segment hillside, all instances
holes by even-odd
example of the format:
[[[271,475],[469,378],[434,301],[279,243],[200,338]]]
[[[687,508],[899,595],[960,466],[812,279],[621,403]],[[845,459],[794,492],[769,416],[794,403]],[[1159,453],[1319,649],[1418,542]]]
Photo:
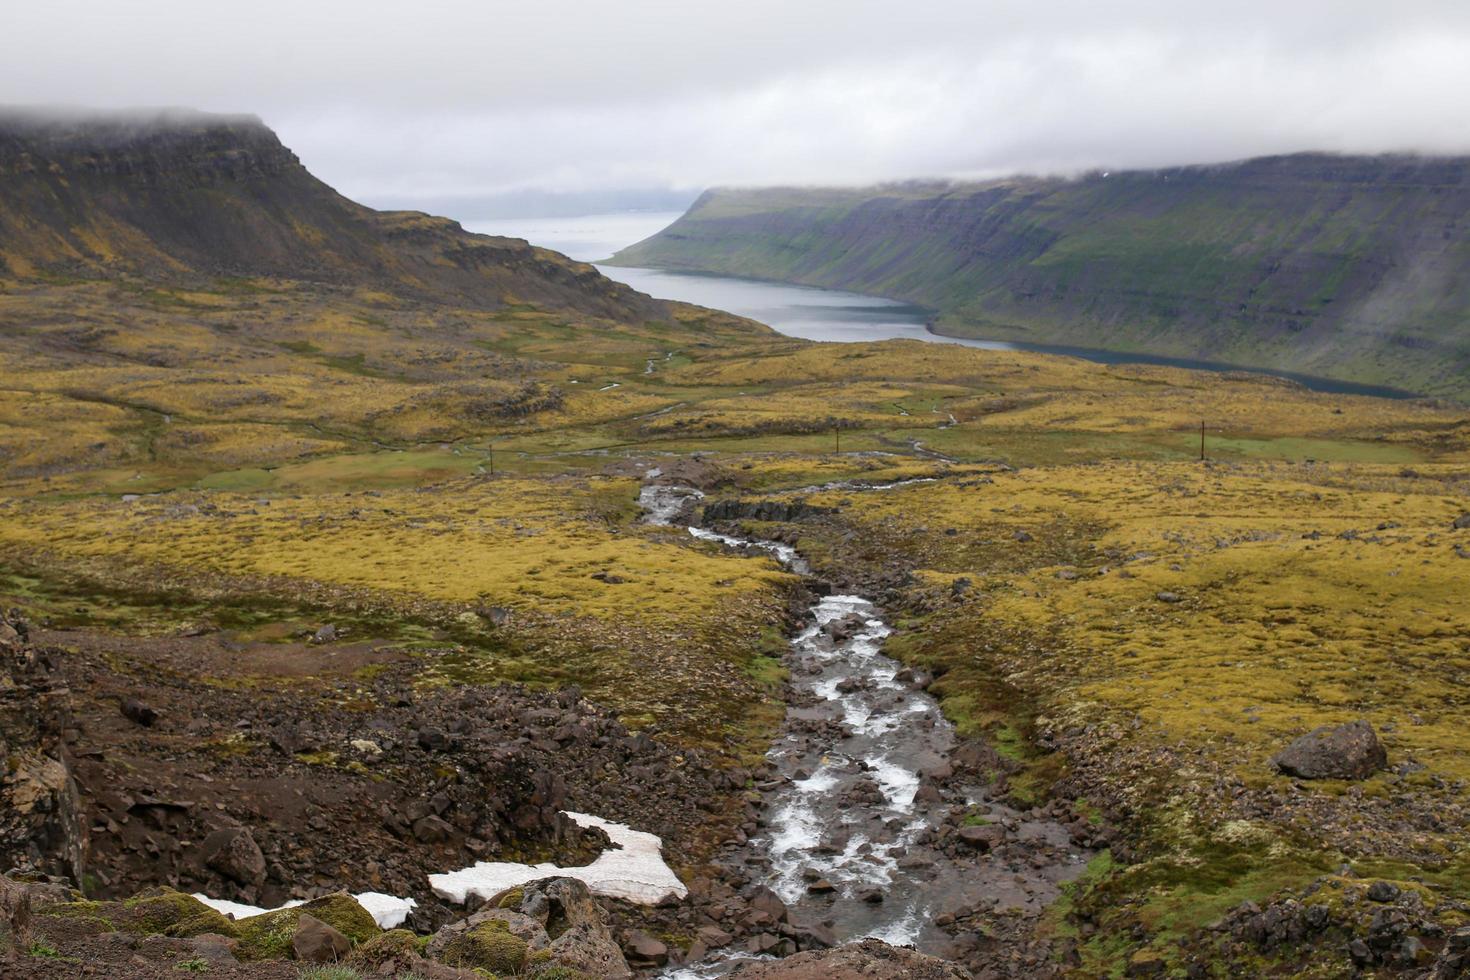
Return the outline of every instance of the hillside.
[[[1021,178],[973,184],[914,184],[855,190],[718,190],[707,193],[675,225],[615,256],[614,264],[671,268],[841,288],[914,302],[937,310],[934,329],[942,334],[1188,357],[1325,376],[1459,398],[1470,397],[1470,160],[1301,154],[1222,165],[1091,175],[1074,180]]]
[[[0,276],[94,278],[129,276],[174,283],[254,276],[369,286],[409,297],[489,309],[522,302],[627,321],[667,318],[668,306],[604,278],[589,266],[521,241],[466,233],[456,222],[416,212],[378,212],[352,202],[312,175],[258,118],[171,110],[137,114],[101,114],[0,108]]]

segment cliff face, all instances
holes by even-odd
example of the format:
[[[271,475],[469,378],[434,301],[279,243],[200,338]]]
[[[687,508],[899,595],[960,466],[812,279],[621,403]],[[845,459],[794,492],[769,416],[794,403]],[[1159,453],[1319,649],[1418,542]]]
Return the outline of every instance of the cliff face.
[[[1470,384],[1470,158],[1353,157],[1306,154],[1215,166],[1092,175],[1076,180],[1018,179],[966,185],[909,185],[854,191],[789,189],[710,192],[668,230],[619,254],[617,262],[791,281],[883,295],[932,307],[939,333],[1148,352],[1303,372],[1465,397]]]
[[[415,212],[377,212],[350,201],[310,174],[274,134],[256,118],[169,111],[139,116],[68,114],[0,110],[0,275],[102,277],[125,275],[172,281],[225,276],[264,276],[365,286],[436,301],[486,308],[524,302],[619,320],[663,319],[667,306],[601,276],[594,268],[518,240],[469,234],[455,222]]]

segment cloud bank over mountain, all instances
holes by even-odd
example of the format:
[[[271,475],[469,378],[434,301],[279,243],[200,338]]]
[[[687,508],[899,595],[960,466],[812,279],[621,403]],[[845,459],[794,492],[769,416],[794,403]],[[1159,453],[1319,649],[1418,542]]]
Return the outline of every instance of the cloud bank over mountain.
[[[258,112],[327,180],[361,200],[398,204],[529,191],[567,193],[781,183],[857,183],[917,177],[966,177],[1211,161],[1298,150],[1463,152],[1470,141],[1470,7],[1460,2],[1243,2],[1232,5],[931,0],[899,5],[861,0],[594,3],[557,0],[532,5],[444,0],[415,4],[267,1],[227,8],[173,0],[61,1],[11,10],[0,46],[0,89],[11,103],[117,106],[182,104],[210,110]]]

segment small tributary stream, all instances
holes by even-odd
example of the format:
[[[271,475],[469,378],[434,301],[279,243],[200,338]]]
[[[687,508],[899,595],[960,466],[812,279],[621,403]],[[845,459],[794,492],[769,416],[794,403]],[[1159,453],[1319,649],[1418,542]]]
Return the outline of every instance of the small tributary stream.
[[[823,595],[810,607],[807,623],[792,639],[785,663],[790,671],[790,701],[781,734],[767,755],[775,774],[763,782],[762,826],[736,858],[753,878],[762,878],[803,921],[821,923],[841,942],[869,936],[939,954],[952,953],[951,939],[934,924],[942,914],[978,907],[1036,910],[1056,897],[1058,885],[1079,873],[1084,859],[1071,848],[1066,828],[1050,820],[1033,820],[987,797],[984,786],[955,786],[948,758],[956,746],[955,731],[913,673],[879,652],[891,629],[877,607],[864,596]],[[1063,859],[1037,867],[940,846],[941,828],[955,823],[958,809],[1003,828],[1012,839],[1034,841]],[[639,496],[648,522],[673,527],[685,522],[703,495],[691,487],[648,485]],[[747,552],[766,552],[795,574],[810,574],[805,560],[787,544],[722,535],[698,526],[687,526],[693,536]],[[690,966],[669,975],[689,980],[718,975],[730,962]]]

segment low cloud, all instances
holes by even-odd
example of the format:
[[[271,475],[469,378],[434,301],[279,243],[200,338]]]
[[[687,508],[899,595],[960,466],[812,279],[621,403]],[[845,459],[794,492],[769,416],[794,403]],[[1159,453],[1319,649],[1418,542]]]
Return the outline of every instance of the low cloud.
[[[227,8],[162,0],[101,3],[58,0],[14,12],[0,48],[0,87],[11,101],[103,105],[178,104],[263,115],[316,172],[352,196],[400,203],[524,190],[569,192],[781,183],[849,184],[920,177],[961,177],[1203,162],[1294,150],[1467,152],[1470,141],[1470,4],[1247,1],[1204,8],[1158,3],[790,2],[488,3],[265,3]]]

